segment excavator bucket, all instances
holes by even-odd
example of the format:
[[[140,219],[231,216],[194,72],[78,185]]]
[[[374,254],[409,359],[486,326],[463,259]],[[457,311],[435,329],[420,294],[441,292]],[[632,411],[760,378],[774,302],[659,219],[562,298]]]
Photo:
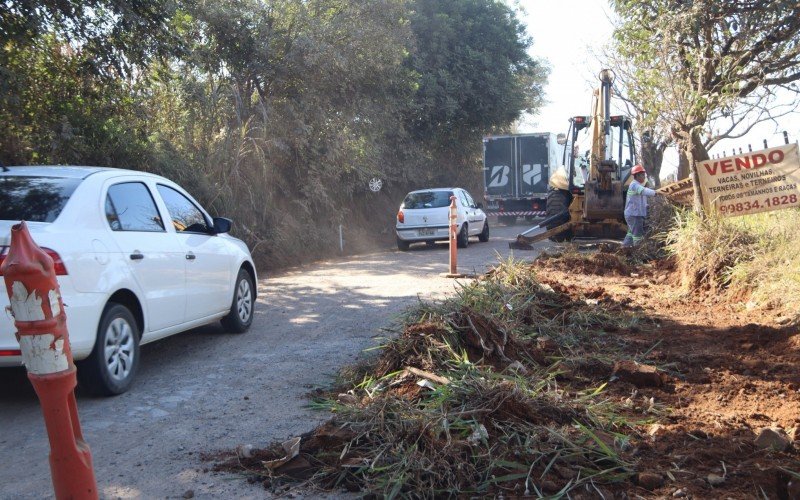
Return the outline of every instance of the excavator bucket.
[[[531,250],[533,243],[555,236],[569,230],[574,225],[570,218],[570,213],[568,210],[552,216],[545,219],[535,226],[518,235],[516,240],[509,243],[509,247],[513,249]]]

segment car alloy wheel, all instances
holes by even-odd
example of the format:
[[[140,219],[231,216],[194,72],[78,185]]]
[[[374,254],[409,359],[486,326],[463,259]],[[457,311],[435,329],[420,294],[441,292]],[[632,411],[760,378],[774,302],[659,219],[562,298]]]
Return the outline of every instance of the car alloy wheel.
[[[241,268],[238,273],[232,301],[229,312],[221,321],[225,330],[235,333],[243,333],[247,331],[252,323],[254,314],[255,296],[256,295],[254,282],[251,276],[246,269]]]
[[[252,296],[252,292],[249,280],[243,279],[238,282],[236,297],[236,305],[239,318],[242,323],[248,323],[252,314],[252,307],[253,303]]]
[[[117,381],[122,381],[131,375],[134,364],[134,359],[136,355],[134,348],[135,343],[133,330],[130,324],[123,317],[117,317],[108,325],[105,337],[104,353],[108,372],[111,378]]]
[[[139,326],[129,308],[119,303],[109,302],[104,309],[100,322],[94,347],[90,355],[84,360],[76,362],[78,379],[81,386],[91,394],[99,396],[109,396],[124,393],[132,386],[139,364]]]

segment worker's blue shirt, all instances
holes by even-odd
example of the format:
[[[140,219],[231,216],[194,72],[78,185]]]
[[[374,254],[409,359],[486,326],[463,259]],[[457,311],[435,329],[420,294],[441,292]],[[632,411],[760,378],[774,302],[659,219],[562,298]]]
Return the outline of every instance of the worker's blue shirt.
[[[656,192],[652,189],[645,187],[634,179],[628,187],[626,203],[624,213],[625,216],[635,216],[646,217],[647,213],[647,202],[646,197],[650,197],[655,196]]]

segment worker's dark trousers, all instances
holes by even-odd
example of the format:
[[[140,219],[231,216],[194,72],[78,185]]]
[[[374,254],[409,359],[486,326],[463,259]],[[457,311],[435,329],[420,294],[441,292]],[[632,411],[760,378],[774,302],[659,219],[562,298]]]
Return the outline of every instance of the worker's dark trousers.
[[[638,245],[644,237],[644,227],[645,217],[641,216],[630,216],[626,215],[625,219],[628,226],[628,231],[622,243],[622,246],[627,247]]]

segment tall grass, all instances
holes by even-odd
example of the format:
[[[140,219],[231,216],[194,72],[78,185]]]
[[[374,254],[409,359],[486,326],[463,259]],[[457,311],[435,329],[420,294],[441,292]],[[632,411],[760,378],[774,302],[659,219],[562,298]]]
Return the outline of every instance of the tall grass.
[[[690,291],[705,288],[715,291],[724,290],[738,297],[745,297],[759,306],[776,308],[796,313],[800,307],[800,209],[789,209],[774,212],[731,218],[723,218],[712,216],[703,219],[690,212],[678,214],[676,226],[667,234],[668,248],[676,257],[685,287]]]

